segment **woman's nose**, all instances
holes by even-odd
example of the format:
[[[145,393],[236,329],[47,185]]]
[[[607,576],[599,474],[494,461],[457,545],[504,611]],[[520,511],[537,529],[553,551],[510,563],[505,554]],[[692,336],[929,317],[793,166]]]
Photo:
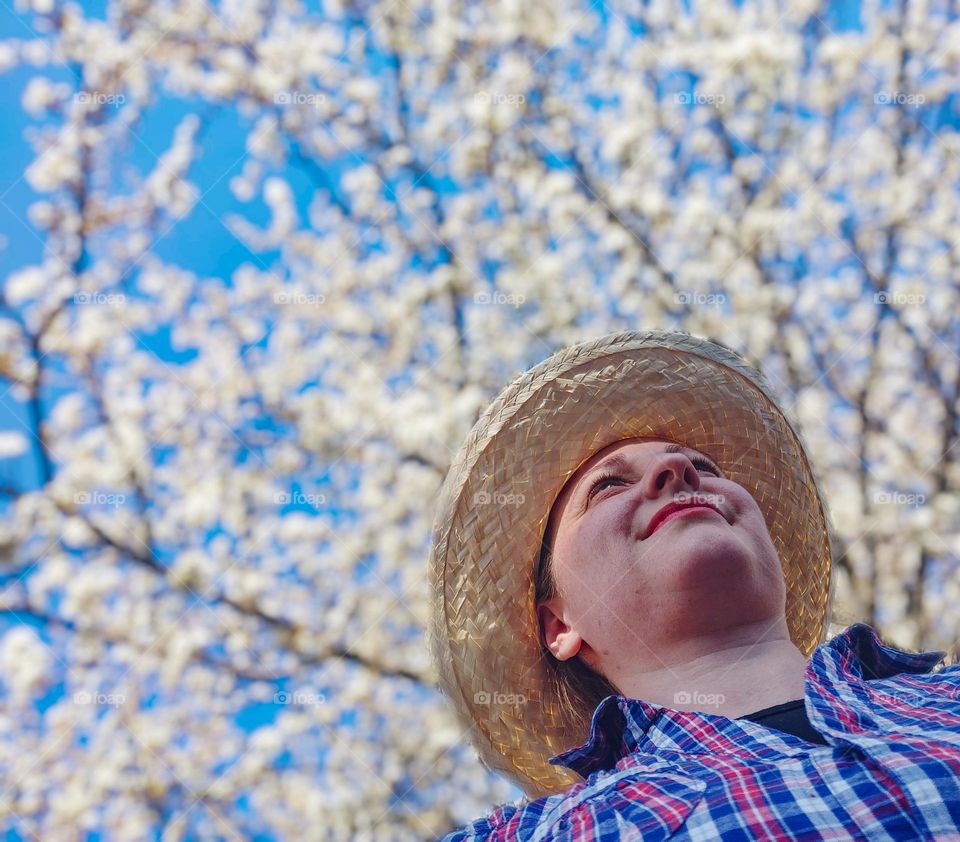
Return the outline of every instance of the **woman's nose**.
[[[680,453],[665,453],[655,456],[649,467],[645,486],[646,496],[651,499],[665,493],[673,495],[688,488],[694,491],[698,490],[700,482],[699,475],[695,467],[687,457]]]

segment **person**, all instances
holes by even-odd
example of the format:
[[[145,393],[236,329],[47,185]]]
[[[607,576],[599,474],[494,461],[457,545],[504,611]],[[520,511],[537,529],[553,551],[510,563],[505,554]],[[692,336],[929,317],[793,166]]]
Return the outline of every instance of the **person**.
[[[679,331],[627,331],[570,346],[516,378],[483,413],[454,459],[438,500],[430,560],[432,596],[430,647],[440,686],[484,765],[515,780],[526,796],[444,836],[444,841],[555,839],[960,839],[960,667],[939,668],[945,652],[908,652],[885,643],[872,627],[859,621],[827,640],[834,583],[830,517],[800,434],[761,373],[721,343]]]

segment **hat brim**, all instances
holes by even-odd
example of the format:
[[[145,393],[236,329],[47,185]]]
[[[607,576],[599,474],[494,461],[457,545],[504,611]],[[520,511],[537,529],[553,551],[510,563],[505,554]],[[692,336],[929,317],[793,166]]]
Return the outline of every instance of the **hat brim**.
[[[430,645],[441,686],[486,766],[512,777],[530,798],[560,792],[581,779],[572,771],[548,764],[547,758],[583,742],[588,734],[576,732],[570,714],[560,705],[538,636],[534,597],[534,572],[549,511],[568,478],[595,452],[624,438],[657,437],[681,443],[710,455],[728,478],[748,489],[761,509],[782,565],[787,587],[786,610],[791,639],[807,658],[824,638],[833,591],[829,514],[796,427],[780,408],[763,376],[727,347],[680,331],[630,332],[613,334],[563,349],[511,382],[479,418],[453,462],[441,490],[435,517],[430,563],[432,595]]]

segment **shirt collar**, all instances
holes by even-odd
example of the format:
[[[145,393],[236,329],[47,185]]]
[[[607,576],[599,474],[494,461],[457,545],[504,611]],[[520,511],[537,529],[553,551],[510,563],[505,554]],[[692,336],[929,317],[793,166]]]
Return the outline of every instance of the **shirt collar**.
[[[908,652],[883,643],[876,631],[867,623],[857,622],[815,650],[808,665],[807,674],[827,672],[838,669],[840,677],[848,680],[855,679],[860,681],[887,678],[903,673],[919,674],[928,673],[942,660],[947,652],[940,650],[917,652]]]
[[[658,718],[670,719],[671,743],[679,747],[674,737],[684,729],[682,723],[673,721],[679,717],[699,731],[721,721],[732,722],[729,718],[716,715],[685,712],[620,695],[608,695],[597,705],[592,718],[589,737],[585,743],[548,758],[549,763],[570,768],[585,778],[595,771],[608,769],[642,745],[650,751],[657,747],[648,737]],[[907,652],[883,643],[872,626],[862,622],[853,624],[830,640],[817,647],[807,664],[805,694],[809,697],[825,693],[835,694],[834,685],[862,683],[869,680],[886,678],[903,673],[929,673],[945,656],[945,651]],[[684,746],[697,739],[688,733],[683,735]]]

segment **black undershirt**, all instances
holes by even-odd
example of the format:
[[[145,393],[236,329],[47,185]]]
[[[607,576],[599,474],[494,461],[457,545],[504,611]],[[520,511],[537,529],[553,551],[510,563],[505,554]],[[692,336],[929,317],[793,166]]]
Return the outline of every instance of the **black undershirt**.
[[[768,727],[795,735],[807,741],[824,745],[829,745],[822,735],[813,728],[807,716],[803,698],[763,709],[736,719],[746,719]]]

